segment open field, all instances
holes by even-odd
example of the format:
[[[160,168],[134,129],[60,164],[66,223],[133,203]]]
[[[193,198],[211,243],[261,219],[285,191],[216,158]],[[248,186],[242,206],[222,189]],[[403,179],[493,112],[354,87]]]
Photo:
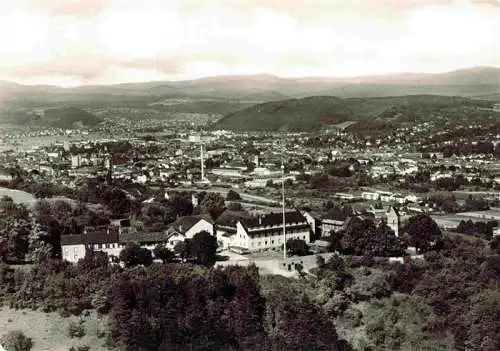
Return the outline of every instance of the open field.
[[[22,204],[28,204],[36,200],[34,196],[33,195],[23,191],[0,187],[0,198],[4,196],[8,196],[12,198],[15,203]]]
[[[104,333],[107,329],[107,317],[103,317],[99,318],[96,313],[92,313],[88,316],[82,317],[71,316],[65,319],[56,313],[45,313],[41,311],[23,310],[17,310],[4,307],[0,307],[0,337],[14,330],[20,330],[28,337],[32,338],[34,344],[33,351],[66,351],[72,346],[76,347],[86,345],[90,347],[90,350],[109,350],[105,345],[106,339]],[[68,334],[68,328],[71,322],[79,323],[81,317],[84,320],[85,335],[80,338],[75,338],[71,339]]]

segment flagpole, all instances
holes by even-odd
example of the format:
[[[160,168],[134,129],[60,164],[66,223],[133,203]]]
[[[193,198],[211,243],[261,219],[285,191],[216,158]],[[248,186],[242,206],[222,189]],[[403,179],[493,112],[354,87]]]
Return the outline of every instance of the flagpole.
[[[285,173],[283,155],[283,149],[282,150],[282,160],[281,164],[282,172],[282,206],[283,226],[283,258],[286,259],[287,257],[286,236],[286,227],[285,208],[285,191],[284,193],[285,185],[284,187],[285,179]],[[284,148],[284,142],[283,144],[283,148]]]

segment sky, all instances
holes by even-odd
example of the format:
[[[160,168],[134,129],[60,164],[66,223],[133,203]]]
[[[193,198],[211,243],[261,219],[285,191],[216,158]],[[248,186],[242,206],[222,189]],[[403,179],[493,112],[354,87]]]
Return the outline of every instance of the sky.
[[[285,77],[324,76],[339,77],[406,72],[432,73],[477,66],[500,66],[500,0],[184,0],[0,0],[0,79],[26,84],[51,84],[63,86],[191,79],[206,76],[265,73]]]

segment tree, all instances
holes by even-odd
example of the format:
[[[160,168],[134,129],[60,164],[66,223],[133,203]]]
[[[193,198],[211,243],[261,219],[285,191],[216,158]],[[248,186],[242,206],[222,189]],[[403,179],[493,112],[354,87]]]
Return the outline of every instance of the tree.
[[[322,268],[325,264],[326,262],[324,257],[319,255],[317,255],[316,258],[316,265],[320,268]]]
[[[266,318],[268,333],[272,340],[275,347],[269,349],[288,350],[337,350],[337,334],[334,326],[327,317],[323,315],[322,311],[317,307],[306,297],[298,298],[294,298],[292,293],[287,290],[273,293],[268,300]]]
[[[175,254],[169,249],[163,245],[159,244],[154,248],[153,253],[155,257],[156,258],[160,259],[165,263],[173,261]]]
[[[500,295],[497,289],[493,289],[484,291],[474,297],[472,302],[470,311],[463,319],[470,325],[466,329],[467,338],[466,341],[467,349],[474,350],[500,350],[500,337],[498,327],[498,322],[500,319]]]
[[[313,175],[312,175],[310,179],[310,184],[312,188],[317,189],[328,188],[330,184],[329,181],[328,175],[324,173],[317,173]]]
[[[113,189],[109,191],[105,191],[102,196],[102,201],[104,205],[106,205],[111,212],[113,218],[121,218],[130,214],[131,206],[131,202],[127,196],[125,192],[117,188],[113,188]]]
[[[354,217],[345,231],[339,232],[335,236],[341,238],[334,244],[340,251],[346,254],[351,254],[367,256],[380,256],[385,257],[400,256],[404,253],[405,245],[400,239],[396,237],[394,233],[388,226],[383,223],[377,227],[372,220],[364,220]]]
[[[232,211],[236,211],[239,212],[244,211],[244,209],[240,202],[232,202],[228,204],[227,209]]]
[[[119,257],[120,261],[124,262],[126,267],[131,267],[141,265],[149,266],[153,262],[151,251],[145,248],[141,248],[138,244],[134,243],[129,243],[120,253]]]
[[[409,241],[409,245],[414,246],[419,252],[423,252],[427,251],[432,247],[434,243],[442,237],[441,231],[436,223],[432,218],[425,214],[421,214],[411,217],[406,228],[406,232],[408,233]]]
[[[17,262],[21,262],[25,260],[25,256],[29,253],[29,242],[28,238],[30,233],[30,224],[28,220],[23,218],[18,218],[19,213],[12,213],[5,215],[5,217],[0,218],[0,240],[2,248],[2,257],[5,253],[5,259]]]
[[[256,166],[255,163],[247,160],[245,163],[246,168],[247,167],[246,171],[249,173],[253,172],[254,171]]]
[[[180,257],[184,261],[186,261],[190,259],[191,255],[191,239],[186,239],[183,241],[181,241],[176,244],[174,248],[174,253]]]
[[[216,260],[216,253],[218,245],[216,237],[212,235],[206,231],[201,231],[193,236],[191,243],[191,253],[197,261],[206,266],[210,266],[214,264]]]
[[[241,196],[235,191],[231,189],[232,190],[229,190],[226,196],[226,200],[229,201],[236,201],[241,200]]]
[[[350,171],[349,167],[345,166],[343,167],[331,167],[328,169],[328,173],[333,176],[340,177],[350,177],[352,176],[352,172]]]
[[[211,192],[210,193],[206,193],[200,203],[201,208],[206,212],[210,214],[214,219],[218,217],[223,212],[225,208],[225,204],[224,199],[219,193]]]
[[[34,214],[39,218],[48,217],[52,215],[52,207],[50,203],[46,200],[44,199],[40,199],[42,200],[38,200],[35,204],[34,210]]]
[[[309,248],[305,241],[301,239],[290,239],[286,241],[287,251],[292,255],[304,256],[308,254],[309,252]]]
[[[51,255],[53,249],[51,245],[47,243],[48,233],[44,231],[39,223],[35,222],[32,227],[28,236],[28,247],[27,260],[32,262],[39,263],[48,259]]]
[[[22,331],[18,330],[15,330],[8,333],[0,339],[0,345],[4,347],[6,351],[30,351],[33,346],[33,342],[31,338],[26,337]]]
[[[174,216],[188,216],[192,214],[193,212],[193,206],[192,202],[184,197],[179,195],[176,195],[166,202],[167,208],[170,208],[173,212]]]
[[[491,250],[497,254],[500,254],[500,236],[494,236],[490,241],[489,245]]]
[[[78,262],[78,266],[82,271],[87,272],[94,270],[101,267],[105,268],[109,266],[109,258],[107,253],[102,251],[95,251],[91,248],[86,250],[84,258],[80,259]]]

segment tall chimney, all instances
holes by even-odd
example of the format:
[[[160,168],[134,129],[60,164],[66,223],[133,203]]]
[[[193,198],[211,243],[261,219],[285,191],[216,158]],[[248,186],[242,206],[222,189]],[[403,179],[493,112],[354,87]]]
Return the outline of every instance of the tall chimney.
[[[201,180],[203,181],[205,179],[204,174],[204,158],[203,149],[203,145],[204,144],[200,143],[200,151],[201,167]]]

